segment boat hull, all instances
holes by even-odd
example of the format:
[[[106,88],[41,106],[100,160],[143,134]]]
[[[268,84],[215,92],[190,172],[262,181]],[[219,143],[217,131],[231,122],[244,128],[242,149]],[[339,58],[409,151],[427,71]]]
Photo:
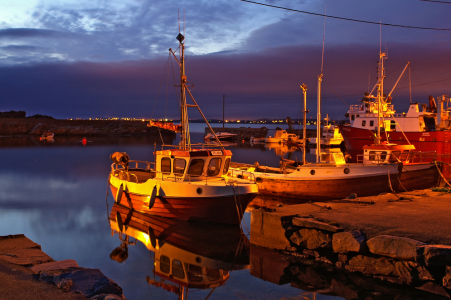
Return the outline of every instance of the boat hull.
[[[180,220],[206,222],[214,223],[239,225],[241,221],[244,212],[248,204],[256,197],[257,193],[241,194],[219,197],[166,197],[156,196],[154,205],[149,209],[149,195],[143,194],[138,194],[131,192],[123,192],[120,199],[116,199],[116,203],[120,204],[124,206],[141,212],[168,218],[172,218]],[[118,191],[117,187],[110,185],[111,191],[113,195],[117,195]]]
[[[404,165],[400,177],[399,192],[408,191],[426,189],[434,187],[440,185],[441,179],[439,168],[441,171],[442,165],[441,163],[430,163],[426,164],[418,164]]]
[[[322,180],[291,180],[271,178],[259,178],[257,181],[261,194],[265,195],[288,198],[296,198],[300,200],[309,201],[318,201],[344,199],[354,193],[359,197],[377,195],[381,193],[389,193],[393,190],[397,191],[399,182],[397,173],[390,175],[390,181],[388,175],[389,174],[369,177],[342,179],[331,179],[326,181]]]

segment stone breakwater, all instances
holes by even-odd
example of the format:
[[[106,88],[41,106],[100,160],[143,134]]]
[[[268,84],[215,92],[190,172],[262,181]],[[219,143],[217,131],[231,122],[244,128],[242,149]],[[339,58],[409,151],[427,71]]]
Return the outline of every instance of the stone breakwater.
[[[105,136],[109,135],[128,136],[135,136],[146,135],[153,132],[158,134],[158,129],[147,127],[147,122],[137,121],[114,121],[92,120],[81,120],[27,119],[20,119],[14,118],[8,119],[2,118],[0,121],[0,135],[4,136],[17,135],[25,135],[40,136],[47,132],[51,132],[55,134],[55,136]]]
[[[92,269],[79,267],[76,261],[70,260],[55,261],[41,250],[41,246],[33,242],[23,235],[11,235],[7,236],[0,236],[0,265],[2,261],[15,265],[29,268],[33,274],[32,277],[36,280],[54,285],[59,289],[67,293],[74,293],[83,295],[85,299],[96,300],[102,300],[107,299],[111,300],[118,299],[125,299],[121,288],[113,281],[107,277],[98,269]]]
[[[252,211],[251,220],[251,244],[281,251],[301,259],[308,259],[324,265],[328,268],[332,267],[336,270],[347,273],[359,273],[394,284],[405,285],[424,291],[445,297],[450,298],[451,294],[451,246],[438,244],[428,244],[414,239],[388,235],[379,235],[368,239],[361,230],[345,230],[335,223],[328,223],[308,217],[301,217],[274,212],[269,212],[260,209]],[[349,299],[361,299],[358,290],[353,291],[347,286]],[[291,268],[290,272],[298,272],[296,268]],[[335,278],[334,285],[340,285]]]

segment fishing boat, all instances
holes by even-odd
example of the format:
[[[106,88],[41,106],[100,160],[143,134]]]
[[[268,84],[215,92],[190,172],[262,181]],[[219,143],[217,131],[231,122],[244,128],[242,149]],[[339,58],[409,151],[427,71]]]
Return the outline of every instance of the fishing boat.
[[[377,97],[372,95],[376,86],[370,92],[365,94],[361,101],[363,103],[356,105],[351,105],[346,115],[349,120],[350,125],[343,125],[339,126],[348,151],[362,151],[364,145],[368,145],[374,142],[378,125],[383,133],[380,136],[381,141],[388,141],[401,145],[414,145],[417,151],[436,151],[438,156],[446,155],[451,152],[451,112],[450,97],[443,95],[435,98],[429,95],[428,105],[411,102],[407,111],[403,113],[397,113],[392,102],[392,95],[405,72],[411,63],[407,63],[404,69],[388,95],[382,94],[379,105]],[[383,71],[385,56],[380,58],[378,67]],[[378,117],[382,118],[382,122],[378,122]],[[378,80],[383,82],[385,76]]]
[[[188,107],[196,107],[214,136],[215,134],[191,93],[186,84],[187,78],[185,72],[184,37],[180,32],[177,38],[179,45],[179,59],[171,48],[169,51],[180,66],[181,140],[179,145],[163,146],[161,150],[154,150],[154,162],[131,160],[126,153],[116,152],[111,155],[112,162],[109,183],[111,190],[116,202],[133,209],[143,212],[176,219],[231,224],[240,224],[245,210],[249,202],[257,195],[258,187],[254,182],[232,178],[227,175],[232,155],[231,151],[225,149],[217,137],[215,139],[220,147],[215,149],[210,146],[191,144],[188,120]],[[186,100],[187,93],[192,100],[193,104],[188,104]]]
[[[235,134],[227,132],[224,132],[220,131],[222,132],[217,132],[215,133],[217,138],[221,141],[224,141],[233,142],[237,135],[238,134]],[[215,135],[211,134],[213,133],[208,133],[208,134],[204,136],[204,140],[207,141],[215,140]]]
[[[210,294],[217,288],[223,285],[230,277],[230,272],[249,269],[250,265],[249,252],[249,241],[238,226],[223,226],[216,224],[209,226],[197,223],[171,219],[141,213],[114,203],[109,215],[109,222],[113,236],[117,234],[121,244],[111,252],[110,258],[120,263],[128,259],[128,247],[133,246],[140,242],[151,252],[150,259],[154,259],[153,267],[146,278],[148,284],[176,294],[182,299],[188,299],[188,292],[194,289],[211,289]]]
[[[328,115],[325,119],[327,124],[323,126],[323,130],[320,144],[326,147],[336,147],[340,146],[343,141],[344,143],[343,137],[340,132],[340,130],[338,126],[331,124],[328,123],[329,120]],[[309,143],[311,147],[316,147],[317,142],[317,138],[315,137],[313,138],[309,138]]]
[[[286,130],[280,129],[276,129],[274,136],[270,136],[265,138],[264,141],[266,143],[283,143],[288,141],[289,140],[293,141],[294,142],[298,141],[299,139],[297,135],[292,133],[288,133]]]

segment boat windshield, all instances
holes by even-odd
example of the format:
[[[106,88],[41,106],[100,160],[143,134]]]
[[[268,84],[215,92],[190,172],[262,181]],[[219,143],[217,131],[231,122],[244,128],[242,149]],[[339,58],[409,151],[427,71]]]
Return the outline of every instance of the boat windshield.
[[[173,164],[173,173],[176,174],[184,174],[185,169],[186,165],[186,161],[183,159],[175,158]]]
[[[191,175],[202,175],[203,171],[204,164],[204,160],[202,159],[193,159],[190,164],[188,171],[188,174]]]
[[[222,161],[222,159],[220,158],[212,158],[209,163],[207,173],[208,176],[215,176],[219,174]]]
[[[229,158],[227,158],[225,162],[224,167],[223,174],[227,174],[229,167],[229,166],[231,159]]]

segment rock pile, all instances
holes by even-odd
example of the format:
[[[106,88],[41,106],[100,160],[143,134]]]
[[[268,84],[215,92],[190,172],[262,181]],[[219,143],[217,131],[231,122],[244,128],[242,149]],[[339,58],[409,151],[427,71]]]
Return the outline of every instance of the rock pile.
[[[336,224],[329,224],[310,218],[303,218],[295,216],[287,216],[276,212],[268,213],[261,210],[253,210],[251,221],[251,243],[256,245],[284,251],[301,258],[311,259],[344,271],[355,273],[361,273],[387,282],[411,286],[415,288],[449,298],[451,297],[451,246],[427,244],[413,239],[387,235],[380,235],[367,240],[364,234],[359,230],[345,231]]]

